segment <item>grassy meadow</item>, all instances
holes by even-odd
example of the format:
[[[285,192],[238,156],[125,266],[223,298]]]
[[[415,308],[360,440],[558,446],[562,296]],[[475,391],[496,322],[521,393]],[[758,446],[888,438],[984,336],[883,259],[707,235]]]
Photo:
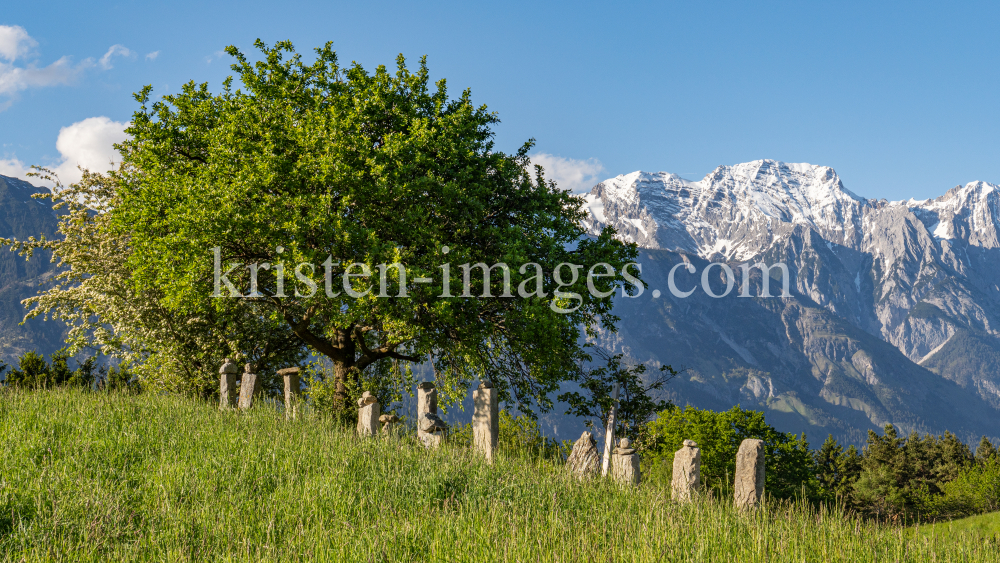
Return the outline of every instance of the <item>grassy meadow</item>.
[[[814,510],[801,504],[776,504],[749,514],[735,513],[728,502],[708,499],[682,506],[671,503],[668,490],[652,486],[624,489],[603,481],[580,483],[566,475],[559,463],[508,451],[491,467],[465,448],[449,447],[427,452],[406,437],[361,440],[321,419],[285,421],[279,409],[264,403],[248,413],[220,412],[215,405],[174,396],[101,394],[76,390],[26,391],[7,389],[0,392],[0,559],[9,561],[602,561],[1000,561],[1000,537],[969,528],[927,534],[867,523],[827,509]]]
[[[1000,511],[991,513],[976,515],[951,521],[931,524],[925,524],[914,527],[915,532],[927,536],[941,535],[950,536],[961,533],[973,533],[982,535],[986,537],[993,536],[1000,536]]]

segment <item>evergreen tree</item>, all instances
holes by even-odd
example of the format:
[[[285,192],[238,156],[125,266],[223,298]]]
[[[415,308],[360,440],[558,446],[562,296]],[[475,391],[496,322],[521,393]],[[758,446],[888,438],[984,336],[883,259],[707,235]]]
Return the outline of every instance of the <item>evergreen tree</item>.
[[[850,445],[841,459],[840,464],[843,477],[840,484],[837,494],[853,503],[853,485],[858,479],[860,475],[862,467],[862,455],[854,445]]]
[[[907,502],[901,483],[907,480],[906,456],[903,447],[906,441],[899,437],[895,429],[890,423],[884,427],[884,433],[881,437],[873,431],[869,431],[867,444],[863,450],[860,475],[854,486],[854,497],[865,512],[879,519],[894,519],[904,513]]]
[[[828,502],[839,501],[849,506],[853,506],[853,485],[860,473],[862,460],[856,448],[852,445],[845,450],[831,434],[824,442],[820,448],[813,453],[817,481],[820,489],[819,498]]]
[[[842,480],[841,467],[841,461],[843,454],[843,449],[831,433],[818,450],[813,453],[816,476],[821,492],[821,498],[828,501],[836,498],[836,492]]]
[[[985,464],[997,454],[997,449],[984,434],[981,439],[975,453],[975,460],[978,464],[983,465]]]
[[[5,385],[15,385],[28,388],[49,388],[67,385],[86,387],[91,387],[95,380],[96,357],[91,357],[82,362],[78,362],[75,370],[69,367],[70,355],[65,348],[52,353],[47,363],[44,356],[34,351],[27,352],[19,358],[18,367],[9,374],[5,381]],[[0,369],[1,374],[5,369]]]
[[[960,474],[962,470],[974,461],[974,457],[970,448],[955,435],[946,430],[940,439],[936,439],[936,447],[933,472],[934,493],[940,492],[940,485],[955,479]]]

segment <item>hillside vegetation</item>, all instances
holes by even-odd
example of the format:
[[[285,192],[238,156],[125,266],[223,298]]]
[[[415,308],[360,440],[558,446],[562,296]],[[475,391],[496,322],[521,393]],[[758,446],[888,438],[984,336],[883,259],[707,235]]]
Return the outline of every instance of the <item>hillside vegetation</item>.
[[[927,536],[865,522],[826,508],[817,511],[801,504],[776,504],[744,516],[733,511],[728,500],[704,499],[688,507],[671,504],[667,490],[654,484],[626,490],[605,482],[580,483],[566,475],[559,461],[534,457],[527,451],[508,449],[492,467],[461,446],[426,452],[407,437],[362,440],[324,420],[307,416],[298,421],[285,421],[280,410],[265,403],[249,413],[220,412],[214,404],[171,395],[99,393],[70,389],[26,392],[8,387],[0,395],[0,550],[3,560],[344,561],[852,561],[1000,560],[1000,540],[973,531]]]

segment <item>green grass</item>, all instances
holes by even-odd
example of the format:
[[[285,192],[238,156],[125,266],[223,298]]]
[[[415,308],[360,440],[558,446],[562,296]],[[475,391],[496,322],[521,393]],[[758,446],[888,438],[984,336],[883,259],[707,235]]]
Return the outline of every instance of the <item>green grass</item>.
[[[69,391],[26,392],[7,390],[0,394],[0,554],[3,560],[296,561],[804,561],[1000,561],[1000,541],[970,530],[927,536],[866,523],[827,510],[815,511],[798,504],[777,505],[748,514],[735,513],[728,501],[705,500],[681,507],[670,502],[669,492],[651,485],[627,490],[606,482],[580,483],[566,475],[559,463],[503,455],[492,467],[461,447],[425,451],[407,439],[361,440],[320,420],[284,421],[281,413],[264,405],[250,413],[222,413],[212,405],[173,396],[115,396]]]
[[[1000,511],[986,514],[977,515],[951,521],[924,525],[915,528],[916,532],[925,536],[942,535],[952,535],[958,533],[974,533],[985,537],[994,536],[1000,536]]]

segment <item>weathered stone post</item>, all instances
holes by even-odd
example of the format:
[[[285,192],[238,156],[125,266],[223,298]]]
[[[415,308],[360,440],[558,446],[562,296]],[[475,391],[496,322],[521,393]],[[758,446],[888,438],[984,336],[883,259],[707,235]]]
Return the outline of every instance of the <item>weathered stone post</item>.
[[[601,459],[596,447],[596,443],[591,432],[585,431],[575,443],[571,452],[566,461],[566,466],[571,473],[582,479],[588,478],[597,475],[600,469]]]
[[[437,394],[435,386],[433,382],[422,382],[417,385],[417,414],[418,416],[426,412],[437,414]]]
[[[740,509],[752,508],[759,503],[764,489],[765,481],[765,454],[763,441],[758,439],[746,439],[741,444],[737,453],[735,480],[735,506]]]
[[[421,382],[417,387],[417,437],[427,447],[438,447],[443,437],[435,433],[437,429],[446,429],[446,425],[437,416],[437,392],[433,382]],[[432,415],[433,419],[424,422],[425,415]]]
[[[233,408],[237,406],[237,395],[236,384],[238,369],[237,365],[226,358],[220,369],[220,408],[224,410]]]
[[[259,382],[257,374],[254,372],[251,364],[247,363],[241,378],[241,383],[239,399],[239,408],[246,411],[252,407],[254,397],[257,393],[259,389]]]
[[[444,439],[444,434],[447,430],[448,426],[437,414],[425,412],[421,416],[418,422],[418,435],[426,448],[438,448]]]
[[[497,391],[490,380],[483,380],[477,389],[473,391],[474,411],[472,422],[475,448],[484,454],[489,463],[493,461],[498,440],[499,430],[499,417]]]
[[[672,499],[679,502],[690,502],[693,495],[700,489],[700,451],[695,441],[685,439],[681,449],[676,452],[674,456],[672,478]]]
[[[357,402],[359,408],[358,415],[357,432],[360,437],[374,437],[378,431],[378,423],[380,416],[380,406],[376,397],[365,391]]]
[[[612,404],[608,414],[608,418],[605,431],[603,457],[601,475],[606,476],[609,470],[610,458],[612,454],[612,446],[614,442],[614,432],[619,390],[619,383],[615,382],[612,395]]]
[[[300,367],[291,367],[278,370],[277,373],[283,377],[284,386],[285,416],[286,419],[296,419],[298,415],[298,410],[301,399],[301,392],[299,372],[300,372]]]
[[[631,448],[627,438],[622,438],[613,452],[611,466],[611,474],[613,479],[621,485],[637,485],[641,482],[640,463],[640,457],[635,453],[635,449]]]

